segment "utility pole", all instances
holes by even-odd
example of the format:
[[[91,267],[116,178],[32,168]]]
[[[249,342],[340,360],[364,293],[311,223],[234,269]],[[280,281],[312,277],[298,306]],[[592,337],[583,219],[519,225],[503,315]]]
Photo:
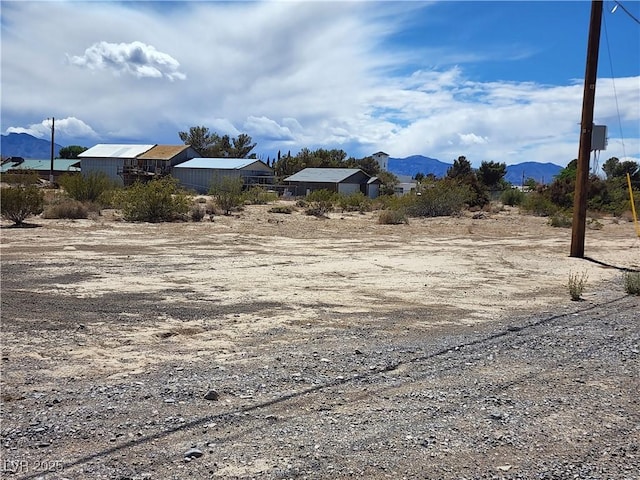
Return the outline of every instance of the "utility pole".
[[[52,117],[51,132],[51,139],[50,172],[49,180],[51,185],[53,186],[54,182],[54,158],[55,150],[54,146],[55,124],[55,118]]]
[[[592,0],[587,52],[582,111],[581,126],[576,182],[574,198],[571,247],[570,257],[584,258],[584,250],[586,223],[587,197],[589,174],[589,165],[593,127],[593,118],[600,36],[603,6],[603,0]]]

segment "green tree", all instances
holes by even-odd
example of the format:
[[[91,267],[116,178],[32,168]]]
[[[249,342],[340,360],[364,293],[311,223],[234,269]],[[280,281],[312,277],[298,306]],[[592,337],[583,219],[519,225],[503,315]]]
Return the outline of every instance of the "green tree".
[[[37,215],[42,213],[44,205],[44,193],[34,185],[19,186],[0,188],[0,210],[2,217],[8,220],[13,221],[15,225],[22,225],[25,219],[32,215]]]
[[[603,164],[602,169],[605,173],[608,180],[620,177],[626,178],[627,172],[630,176],[633,182],[640,180],[640,167],[637,162],[631,161],[626,161],[620,162],[618,158],[612,157]]]
[[[233,145],[232,149],[232,153],[231,157],[236,158],[248,158],[251,152],[257,144],[252,142],[252,138],[248,135],[243,133],[236,138],[232,140]],[[255,158],[255,154],[253,154],[253,158]]]
[[[469,176],[473,174],[472,166],[469,160],[467,160],[465,156],[459,156],[454,162],[452,166],[447,170],[446,177],[453,179],[464,179]]]
[[[62,147],[59,151],[59,158],[66,159],[77,159],[79,154],[84,152],[89,148],[76,145],[72,145],[70,146]]]
[[[255,158],[255,154],[250,154],[257,144],[252,142],[252,138],[248,135],[243,133],[232,139],[228,134],[221,136],[214,132],[210,132],[208,128],[203,126],[199,126],[190,128],[189,132],[179,132],[178,134],[181,140],[186,144],[190,145],[194,148],[202,155],[209,158],[249,158],[247,157]]]
[[[471,165],[470,161],[463,156],[460,156],[447,171],[446,179],[455,181],[461,185],[465,185],[469,187],[472,193],[471,194],[469,204],[471,206],[477,206],[481,207],[490,202],[486,188],[479,180]]]
[[[491,189],[494,189],[499,186],[501,181],[504,177],[506,175],[507,167],[505,163],[500,163],[492,161],[482,161],[477,173],[478,178],[482,184]]]
[[[568,163],[566,167],[561,170],[555,177],[556,180],[563,180],[567,179],[575,181],[577,174],[577,170],[578,160],[574,159]]]
[[[395,195],[395,188],[399,182],[398,178],[390,172],[383,171],[379,172],[377,176],[381,180],[380,193],[382,195]]]
[[[189,132],[179,132],[178,134],[181,140],[186,144],[191,146],[202,155],[206,155],[206,153],[216,142],[219,137],[217,134],[209,132],[209,128],[202,126],[198,126],[196,127],[190,127]]]

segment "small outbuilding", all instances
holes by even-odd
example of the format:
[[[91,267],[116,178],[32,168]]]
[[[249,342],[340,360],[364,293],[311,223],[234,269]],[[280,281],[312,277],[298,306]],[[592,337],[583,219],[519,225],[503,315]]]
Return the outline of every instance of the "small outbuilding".
[[[378,197],[380,180],[375,178],[372,182],[372,177],[360,169],[348,168],[306,168],[295,174],[283,179],[291,195],[298,196],[307,195],[314,191],[323,189],[336,192],[341,194],[348,195],[360,192],[372,198]]]
[[[202,194],[207,193],[213,184],[225,178],[242,178],[245,187],[257,185],[271,185],[275,182],[273,169],[260,160],[241,158],[194,158],[175,166],[171,170],[171,175],[179,181],[183,188],[190,189]]]

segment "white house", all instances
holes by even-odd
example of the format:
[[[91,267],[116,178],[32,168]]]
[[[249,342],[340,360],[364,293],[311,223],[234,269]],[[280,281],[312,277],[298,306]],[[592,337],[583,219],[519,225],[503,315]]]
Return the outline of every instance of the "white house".
[[[376,153],[372,154],[373,159],[377,162],[381,171],[388,171],[388,169],[389,155],[386,153],[381,151]]]

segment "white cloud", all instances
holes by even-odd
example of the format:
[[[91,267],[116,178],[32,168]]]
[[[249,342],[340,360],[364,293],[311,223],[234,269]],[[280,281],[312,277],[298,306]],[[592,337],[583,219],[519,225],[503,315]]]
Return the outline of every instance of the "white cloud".
[[[110,70],[116,74],[127,73],[139,78],[158,78],[165,77],[170,80],[186,80],[186,75],[178,71],[180,65],[177,60],[165,53],[157,51],[153,46],[137,41],[129,43],[110,43],[101,41],[87,48],[82,56],[73,56],[67,55],[69,62],[73,65],[91,70]]]
[[[26,133],[38,138],[45,138],[49,139],[51,136],[51,129],[54,128],[54,142],[55,140],[55,135],[61,135],[73,138],[91,138],[98,139],[99,135],[88,125],[81,120],[74,117],[59,119],[45,119],[36,124],[32,124],[27,127],[10,127],[6,129],[6,133]]]
[[[165,6],[160,2],[23,2],[3,2],[2,43],[2,130],[23,129],[48,135],[48,128],[32,127],[34,122],[48,116],[80,119],[87,128],[87,143],[98,134],[103,142],[178,143],[177,132],[203,125],[221,134],[249,133],[258,144],[256,152],[267,156],[281,149],[295,152],[302,147],[344,148],[350,156],[363,156],[382,150],[396,157],[422,153],[448,162],[463,154],[476,164],[485,159],[512,163],[533,160],[565,164],[577,155],[582,88],[580,80],[559,86],[528,81],[485,81],[475,75],[481,58],[498,59],[501,53],[494,47],[486,52],[454,50],[448,46],[404,46],[386,41],[431,5],[427,2],[187,2]],[[615,92],[611,79],[598,80],[595,121],[610,126],[610,136],[619,138],[619,118],[632,134],[624,132],[626,156],[639,158],[640,80],[637,76],[616,79]],[[505,57],[514,58],[536,54],[529,47],[505,46]],[[607,154],[623,156],[619,142],[610,142]]]

